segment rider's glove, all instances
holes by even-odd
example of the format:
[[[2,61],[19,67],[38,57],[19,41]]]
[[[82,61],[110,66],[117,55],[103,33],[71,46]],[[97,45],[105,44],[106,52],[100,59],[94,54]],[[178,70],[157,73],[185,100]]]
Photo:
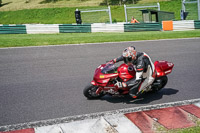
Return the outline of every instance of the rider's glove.
[[[107,64],[115,64],[117,62],[117,58],[114,59],[106,63]]]
[[[106,63],[108,66],[108,64],[112,64],[116,63],[112,60]]]
[[[117,62],[117,58],[116,58],[112,60],[115,64]]]
[[[119,88],[123,88],[127,87],[127,86],[125,82],[118,82],[118,80],[116,84],[115,82],[115,86],[117,86]]]

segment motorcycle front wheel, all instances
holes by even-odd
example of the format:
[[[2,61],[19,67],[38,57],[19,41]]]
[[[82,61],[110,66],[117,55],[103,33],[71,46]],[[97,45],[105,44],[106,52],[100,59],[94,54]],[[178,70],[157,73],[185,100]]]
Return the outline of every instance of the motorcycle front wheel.
[[[105,95],[103,93],[97,94],[96,93],[97,88],[98,90],[98,86],[95,86],[91,84],[89,84],[84,88],[83,92],[84,96],[88,98],[86,99],[97,99],[102,97],[103,96]]]

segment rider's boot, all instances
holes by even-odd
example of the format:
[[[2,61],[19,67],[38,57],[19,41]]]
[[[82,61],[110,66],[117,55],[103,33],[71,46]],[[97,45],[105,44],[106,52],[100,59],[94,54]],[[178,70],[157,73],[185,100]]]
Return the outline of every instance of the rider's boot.
[[[138,96],[138,86],[136,86],[132,87],[129,91],[129,95],[133,98],[136,99]]]

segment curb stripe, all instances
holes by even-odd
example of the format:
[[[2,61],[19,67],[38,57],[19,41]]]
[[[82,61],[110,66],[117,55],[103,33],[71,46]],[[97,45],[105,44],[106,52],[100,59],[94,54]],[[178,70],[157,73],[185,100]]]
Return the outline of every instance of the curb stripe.
[[[0,132],[1,133],[35,133],[35,130],[32,128],[28,129],[25,129],[12,131],[2,132]]]
[[[194,115],[199,118],[200,118],[200,108],[194,105],[187,105],[179,107],[181,108],[189,113],[193,114]]]
[[[168,129],[171,129],[186,128],[195,126],[195,123],[190,120],[188,116],[189,113],[186,112],[179,107],[168,107],[170,108],[166,108],[160,109],[147,111],[143,112],[152,118],[152,120],[154,119],[159,123]]]
[[[133,113],[129,113],[124,115],[137,126],[143,133],[147,132],[148,133],[153,133],[153,119],[151,119],[148,115],[143,112],[137,112]]]
[[[153,110],[136,112],[124,114],[127,118],[135,124],[141,131],[145,133],[145,132],[150,133],[155,132],[153,131],[157,129],[152,125],[157,122],[161,125],[170,130],[173,129],[187,128],[196,126],[196,124],[194,120],[193,120],[189,117],[191,114],[199,118],[200,118],[200,108],[192,104],[191,105],[187,105],[181,106],[172,107],[157,109]]]

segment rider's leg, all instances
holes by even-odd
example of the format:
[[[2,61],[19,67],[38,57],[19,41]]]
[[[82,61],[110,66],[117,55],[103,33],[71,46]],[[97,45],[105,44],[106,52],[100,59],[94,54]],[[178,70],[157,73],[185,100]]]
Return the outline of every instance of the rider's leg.
[[[139,83],[139,84],[134,86],[130,89],[129,93],[133,98],[137,98],[140,94],[142,94],[145,89],[150,85],[153,83],[154,79],[152,76],[153,72],[150,66],[148,66],[148,68],[147,72],[143,74],[143,79],[146,79],[144,81]]]

